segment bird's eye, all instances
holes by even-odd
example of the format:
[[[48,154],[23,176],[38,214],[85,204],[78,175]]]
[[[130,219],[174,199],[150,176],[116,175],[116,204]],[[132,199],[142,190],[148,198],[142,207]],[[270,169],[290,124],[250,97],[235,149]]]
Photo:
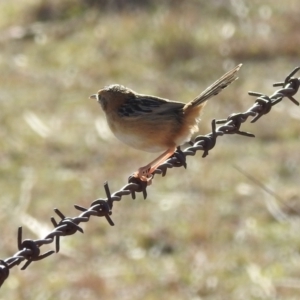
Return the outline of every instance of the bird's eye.
[[[98,100],[103,110],[105,111],[107,106],[107,100],[102,95],[98,95]]]

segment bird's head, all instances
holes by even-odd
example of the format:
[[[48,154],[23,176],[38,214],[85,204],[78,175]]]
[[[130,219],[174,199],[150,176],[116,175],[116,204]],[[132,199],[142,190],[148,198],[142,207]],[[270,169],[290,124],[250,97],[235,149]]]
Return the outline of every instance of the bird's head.
[[[94,99],[98,101],[104,111],[106,111],[108,106],[113,106],[117,105],[125,100],[129,97],[132,97],[135,93],[131,90],[121,85],[117,84],[114,84],[107,86],[100,90],[99,90],[97,94],[94,94],[89,97],[90,99]]]

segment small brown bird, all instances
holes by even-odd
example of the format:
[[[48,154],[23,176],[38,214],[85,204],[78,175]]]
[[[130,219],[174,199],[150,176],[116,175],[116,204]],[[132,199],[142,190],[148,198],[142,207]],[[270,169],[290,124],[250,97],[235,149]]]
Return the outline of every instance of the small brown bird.
[[[139,94],[130,89],[118,84],[109,85],[98,91],[98,93],[89,97],[92,99],[96,99],[100,104],[105,113],[109,127],[117,138],[126,144],[137,149],[149,152],[160,152],[164,151],[160,156],[145,166],[138,169],[134,176],[144,181],[148,181],[152,179],[152,174],[160,164],[172,156],[178,146],[188,142],[193,134],[198,131],[198,125],[200,114],[208,99],[216,95],[235,80],[237,79],[237,72],[243,64],[240,64],[220,78],[189,103],[183,103],[169,100],[153,96]]]

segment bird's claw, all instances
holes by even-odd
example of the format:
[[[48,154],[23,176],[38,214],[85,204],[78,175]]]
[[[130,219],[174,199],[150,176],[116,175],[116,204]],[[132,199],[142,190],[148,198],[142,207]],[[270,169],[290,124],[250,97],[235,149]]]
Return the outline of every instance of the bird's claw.
[[[153,176],[149,171],[150,171],[149,169],[145,170],[144,168],[140,168],[140,169],[133,174],[133,175],[135,178],[139,178],[142,181],[147,182],[147,185],[151,185]]]

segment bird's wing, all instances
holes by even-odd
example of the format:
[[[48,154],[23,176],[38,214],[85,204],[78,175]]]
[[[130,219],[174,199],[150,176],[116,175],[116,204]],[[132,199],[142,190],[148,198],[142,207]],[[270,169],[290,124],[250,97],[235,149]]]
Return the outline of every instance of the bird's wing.
[[[118,109],[118,113],[120,116],[129,120],[132,119],[136,120],[138,118],[152,115],[167,114],[165,115],[171,114],[175,110],[182,109],[185,104],[180,102],[172,101],[165,99],[152,96],[142,95],[137,95],[133,98],[127,99],[127,101]]]

